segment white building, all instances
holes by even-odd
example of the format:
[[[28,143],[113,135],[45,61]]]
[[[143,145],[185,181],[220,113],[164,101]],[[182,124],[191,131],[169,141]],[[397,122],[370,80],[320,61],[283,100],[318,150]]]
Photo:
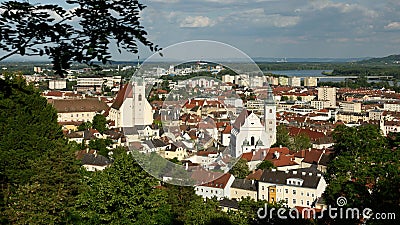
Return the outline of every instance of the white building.
[[[384,111],[389,111],[400,112],[400,104],[390,103],[385,103],[384,106]]]
[[[67,84],[65,79],[61,80],[49,80],[49,89],[52,90],[60,90],[65,89],[67,88]]]
[[[289,78],[287,77],[279,77],[279,85],[285,86],[289,85]]]
[[[321,197],[327,186],[327,184],[321,172],[310,172],[305,169],[301,169],[288,171],[278,171],[274,169],[269,170],[265,170],[262,175],[259,181],[258,194],[259,200],[266,200],[271,203],[273,202],[286,201],[288,207],[292,208],[296,206],[307,207],[311,207],[316,204],[317,199]]]
[[[300,77],[293,77],[289,78],[289,86],[296,87],[300,87],[301,85],[301,81]]]
[[[336,88],[334,87],[322,87],[318,88],[318,100],[321,101],[329,101],[329,106],[327,107],[336,107]],[[326,105],[325,106],[326,108]]]
[[[345,112],[349,112],[360,113],[361,111],[361,103],[359,102],[341,102],[340,101],[339,106],[341,110],[341,111]]]
[[[230,143],[231,153],[233,157],[239,157],[241,154],[252,151],[252,150],[262,148],[268,148],[276,142],[276,106],[273,97],[272,89],[269,86],[268,91],[267,98],[264,103],[264,125],[262,124],[260,119],[257,115],[246,110],[247,109],[243,110],[234,123],[231,132],[231,138]]]
[[[318,82],[317,79],[318,78],[312,77],[307,77],[305,78],[304,79],[304,86],[307,87],[317,87]]]
[[[56,109],[58,116],[58,122],[63,122],[74,121],[83,122],[92,121],[94,116],[97,114],[105,112],[108,108],[107,103],[103,102],[96,98],[87,98],[83,99],[48,99],[48,103],[52,105]]]
[[[223,199],[224,198],[230,198],[230,190],[231,186],[235,179],[235,178],[232,174],[226,173],[214,180],[195,187],[195,193],[200,196],[204,198],[211,198],[215,197],[219,200]]]
[[[145,93],[145,84],[141,77],[136,80],[131,81],[127,84],[119,91],[117,96],[109,111],[109,119],[115,122],[115,127],[133,127],[137,125],[151,125],[153,122],[153,113],[152,108],[146,98]]]

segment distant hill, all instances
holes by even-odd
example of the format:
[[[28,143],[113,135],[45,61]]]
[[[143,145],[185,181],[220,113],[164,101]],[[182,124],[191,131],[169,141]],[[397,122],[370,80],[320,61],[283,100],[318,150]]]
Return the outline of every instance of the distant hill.
[[[400,64],[400,55],[389,55],[389,56],[378,58],[373,58],[365,60],[359,61],[359,63],[366,63],[383,64]]]
[[[317,63],[333,63],[338,62],[336,63],[345,62],[355,62],[363,60],[370,59],[371,58],[276,58],[258,57],[253,57],[255,58],[251,58],[256,62],[274,62],[272,63],[279,62],[299,63],[308,63],[312,62]]]

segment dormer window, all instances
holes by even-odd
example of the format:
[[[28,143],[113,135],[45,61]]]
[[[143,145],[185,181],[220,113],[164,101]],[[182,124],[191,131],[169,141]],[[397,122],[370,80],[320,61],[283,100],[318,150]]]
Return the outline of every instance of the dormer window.
[[[305,180],[303,180],[299,178],[288,178],[286,182],[289,186],[290,185],[302,186],[302,185],[304,181]]]

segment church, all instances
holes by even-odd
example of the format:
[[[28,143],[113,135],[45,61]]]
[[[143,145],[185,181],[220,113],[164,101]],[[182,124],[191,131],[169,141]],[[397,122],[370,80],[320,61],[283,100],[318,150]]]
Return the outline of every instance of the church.
[[[120,128],[132,128],[136,126],[140,126],[151,125],[153,122],[153,113],[152,108],[149,102],[147,101],[145,93],[145,83],[143,78],[137,78],[132,80],[121,88],[114,102],[111,106],[109,113],[109,119],[115,122],[115,127]]]
[[[244,153],[263,148],[268,148],[276,142],[276,106],[273,97],[273,93],[270,86],[267,91],[267,97],[264,102],[264,112],[263,125],[260,118],[255,114],[245,109],[243,110],[233,124],[231,131],[230,145],[230,149],[232,157],[240,157]]]

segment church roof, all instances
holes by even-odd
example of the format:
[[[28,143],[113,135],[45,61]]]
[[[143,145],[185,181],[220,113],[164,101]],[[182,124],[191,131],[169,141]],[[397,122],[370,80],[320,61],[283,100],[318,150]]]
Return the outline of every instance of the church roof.
[[[244,108],[238,117],[233,124],[233,127],[237,129],[238,130],[240,130],[240,128],[244,123],[246,119],[251,113],[251,112],[245,109]]]

